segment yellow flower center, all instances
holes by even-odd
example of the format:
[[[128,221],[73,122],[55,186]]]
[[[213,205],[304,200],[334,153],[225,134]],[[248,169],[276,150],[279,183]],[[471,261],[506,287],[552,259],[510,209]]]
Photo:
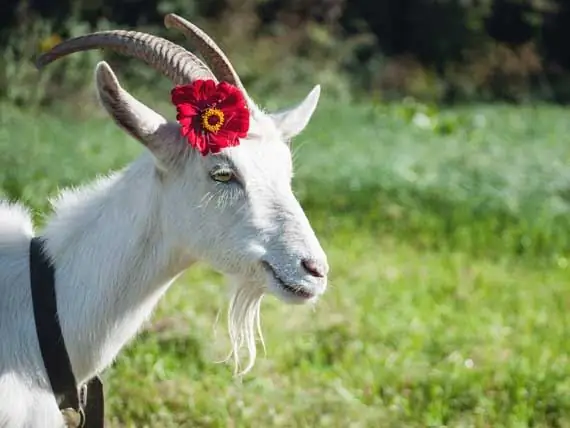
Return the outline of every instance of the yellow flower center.
[[[220,130],[223,124],[225,119],[224,114],[221,110],[214,108],[208,108],[202,113],[201,117],[202,121],[202,125],[204,129],[210,132],[216,133]]]

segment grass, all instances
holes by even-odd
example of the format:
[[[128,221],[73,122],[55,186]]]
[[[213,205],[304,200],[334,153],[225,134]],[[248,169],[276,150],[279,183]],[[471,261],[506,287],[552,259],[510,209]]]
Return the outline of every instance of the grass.
[[[529,270],[520,265],[475,261],[462,254],[422,253],[404,244],[347,230],[324,241],[335,270],[330,291],[316,309],[285,307],[269,297],[262,312],[268,352],[242,384],[233,380],[226,366],[211,363],[222,355],[223,339],[214,339],[211,327],[218,307],[224,303],[220,284],[204,270],[192,272],[176,284],[161,304],[155,318],[155,331],[136,341],[107,375],[111,410],[116,425],[209,427],[216,426],[277,426],[285,427],[444,426],[460,427],[570,426],[570,382],[568,378],[568,316],[567,270]]]
[[[122,353],[114,366],[105,373],[109,426],[114,427],[401,427],[570,427],[569,252],[568,192],[570,145],[568,112],[558,107],[473,106],[441,111],[410,103],[398,105],[362,104],[341,107],[325,100],[307,132],[296,143],[296,190],[329,255],[332,268],[331,288],[316,308],[288,307],[267,296],[262,316],[268,354],[260,358],[252,373],[242,380],[232,378],[231,367],[216,363],[228,349],[223,316],[213,331],[217,313],[227,304],[221,277],[204,265],[187,272],[170,290],[142,335]],[[77,184],[125,163],[141,149],[100,114],[84,113],[75,123],[47,113],[26,113],[0,104],[0,188],[5,197],[21,199],[37,210],[39,222],[46,207],[44,199],[60,186]]]

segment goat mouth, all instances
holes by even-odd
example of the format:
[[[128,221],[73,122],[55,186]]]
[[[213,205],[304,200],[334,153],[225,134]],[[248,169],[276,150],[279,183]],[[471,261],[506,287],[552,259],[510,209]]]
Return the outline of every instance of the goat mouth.
[[[316,295],[301,285],[292,285],[287,283],[282,280],[270,264],[264,261],[262,263],[266,271],[272,276],[273,282],[279,286],[279,288],[287,293],[299,298],[306,300],[311,299]]]

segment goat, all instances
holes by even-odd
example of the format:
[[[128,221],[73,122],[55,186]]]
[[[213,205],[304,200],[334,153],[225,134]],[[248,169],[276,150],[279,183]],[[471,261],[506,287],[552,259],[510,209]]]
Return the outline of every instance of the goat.
[[[329,267],[325,253],[290,185],[293,171],[289,141],[306,127],[318,103],[321,88],[318,84],[298,106],[274,113],[265,112],[252,101],[227,57],[213,40],[196,26],[175,14],[165,16],[165,26],[182,31],[210,66],[189,51],[163,38],[135,31],[114,30],[97,32],[66,40],[38,58],[38,68],[74,52],[104,48],[142,60],[178,85],[202,79],[230,82],[244,93],[250,117],[249,134],[238,147],[228,147],[218,153],[202,157],[181,135],[179,123],[168,120],[132,96],[122,86],[110,66],[104,61],[98,63],[94,73],[99,102],[116,124],[146,148],[141,156],[120,171],[75,189],[66,189],[52,202],[53,212],[42,231],[48,256],[56,268],[57,305],[62,330],[75,378],[81,383],[107,368],[126,344],[133,339],[173,281],[196,261],[204,261],[228,277],[234,288],[229,308],[228,327],[236,373],[245,374],[255,363],[261,296],[270,293],[288,304],[315,303],[326,289]],[[37,341],[31,299],[28,255],[34,228],[28,211],[19,202],[0,202],[0,398],[0,427],[61,427],[63,421],[48,381]],[[244,347],[249,361],[242,370],[237,352]]]

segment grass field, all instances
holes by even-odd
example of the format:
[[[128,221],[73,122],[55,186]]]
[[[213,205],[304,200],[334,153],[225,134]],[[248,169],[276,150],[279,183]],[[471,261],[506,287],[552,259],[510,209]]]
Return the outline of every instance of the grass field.
[[[203,265],[191,270],[175,284],[159,307],[150,326],[121,356],[105,376],[110,427],[570,427],[570,277],[569,273],[570,233],[570,112],[558,107],[473,106],[438,112],[415,104],[385,105],[363,104],[342,106],[325,100],[306,133],[296,143],[296,190],[328,253],[332,270],[330,289],[316,308],[286,307],[271,296],[264,301],[262,319],[268,353],[243,380],[233,379],[230,366],[215,363],[227,353],[224,316],[226,295],[221,277]],[[7,105],[0,105],[0,190],[5,197],[21,199],[34,208],[41,223],[46,197],[62,186],[78,184],[132,159],[141,149],[100,114],[83,114],[75,122],[43,113],[24,113]],[[218,310],[223,314],[214,331]]]

